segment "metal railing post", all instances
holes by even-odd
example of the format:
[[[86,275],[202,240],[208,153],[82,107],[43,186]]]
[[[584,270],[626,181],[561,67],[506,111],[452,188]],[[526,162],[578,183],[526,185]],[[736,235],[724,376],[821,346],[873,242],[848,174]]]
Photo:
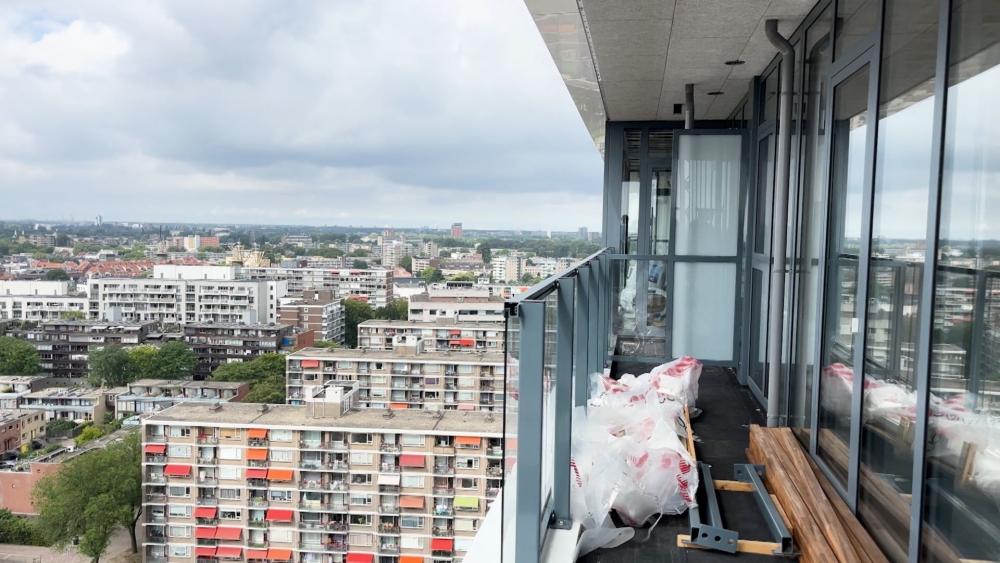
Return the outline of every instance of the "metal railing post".
[[[518,317],[520,324],[520,349],[518,397],[518,451],[516,489],[515,544],[515,562],[520,563],[538,563],[543,539],[540,527],[541,504],[542,454],[542,436],[544,400],[544,329],[545,303],[541,301],[522,301],[518,306]]]
[[[599,340],[598,336],[602,322],[602,314],[599,278],[601,269],[600,261],[596,260],[592,264],[590,271],[591,278],[590,285],[588,310],[593,321],[589,323],[587,339],[587,348],[588,352],[587,371],[588,376],[598,370],[600,351],[598,347]]]
[[[574,406],[584,406],[589,398],[589,357],[587,344],[590,330],[589,325],[591,317],[596,317],[596,312],[590,309],[590,296],[591,266],[579,267],[576,288],[576,313],[574,319],[574,333],[575,337],[574,350]]]
[[[570,470],[573,400],[574,336],[575,279],[571,277],[559,279],[557,290],[556,359],[555,374],[555,418],[553,488],[553,519],[550,527],[562,529],[569,529],[571,523],[570,510]]]

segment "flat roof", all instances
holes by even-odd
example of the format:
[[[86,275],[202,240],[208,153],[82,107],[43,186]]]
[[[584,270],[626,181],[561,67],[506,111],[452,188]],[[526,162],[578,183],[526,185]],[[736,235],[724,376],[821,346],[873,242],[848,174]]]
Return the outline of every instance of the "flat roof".
[[[182,422],[189,425],[217,425],[291,427],[295,429],[312,428],[341,428],[347,430],[396,430],[443,434],[491,434],[501,438],[503,430],[503,418],[501,414],[478,411],[436,411],[416,409],[353,409],[339,417],[312,417],[312,405],[269,405],[268,411],[261,413],[259,404],[245,403],[200,403],[187,402],[174,405],[160,412],[143,417],[143,423],[170,422]],[[326,405],[334,408],[337,403],[313,403],[318,406]]]
[[[291,325],[256,323],[236,323],[230,322],[226,323],[218,322],[199,322],[195,323],[185,323],[184,328],[222,328],[245,329],[268,329],[279,330],[285,328],[291,328]]]
[[[205,381],[170,380],[149,378],[147,379],[140,379],[129,383],[129,387],[140,386],[154,386],[171,387],[193,389],[201,389],[205,388],[212,389],[237,389],[244,385],[248,385],[248,382]]]
[[[497,322],[487,323],[461,322],[453,320],[449,318],[449,322],[443,323],[438,321],[394,320],[373,319],[359,323],[360,327],[368,326],[389,327],[423,328],[430,329],[449,329],[480,330],[498,330]]]
[[[432,361],[451,363],[459,363],[466,362],[503,364],[505,355],[501,352],[451,351],[424,351],[414,355],[408,350],[398,347],[391,350],[379,350],[320,348],[307,347],[288,354],[288,358],[307,359],[363,359],[371,361],[405,361],[409,362]]]
[[[23,383],[28,383],[49,377],[44,375],[34,375],[30,376],[22,375],[2,375],[0,378],[0,384]]]
[[[23,397],[27,398],[99,398],[104,394],[105,390],[97,388],[68,387],[70,388],[50,388],[44,389],[30,393]]]
[[[59,325],[89,327],[100,326],[108,328],[125,327],[138,327],[154,325],[158,325],[159,321],[152,320],[150,321],[118,321],[96,320],[55,320],[42,322],[42,326],[54,326]]]

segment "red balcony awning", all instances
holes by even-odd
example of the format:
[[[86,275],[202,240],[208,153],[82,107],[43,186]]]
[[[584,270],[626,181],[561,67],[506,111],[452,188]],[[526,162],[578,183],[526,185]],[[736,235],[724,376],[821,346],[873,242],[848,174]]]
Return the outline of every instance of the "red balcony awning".
[[[399,463],[401,467],[425,467],[426,457],[422,455],[410,454],[404,454],[399,457]]]
[[[208,539],[214,539],[216,536],[216,527],[197,527],[195,533],[195,538]]]
[[[199,557],[215,557],[217,550],[215,547],[196,547],[195,555]]]
[[[216,532],[215,539],[226,540],[239,540],[242,533],[242,528],[230,527],[219,527]]]
[[[471,404],[461,404],[457,405],[457,410],[462,411],[474,411],[475,409],[475,405]]]
[[[453,551],[453,539],[449,538],[433,538],[431,542],[431,549],[434,551]]]
[[[203,507],[196,507],[194,511],[194,518],[215,518],[217,513],[217,507],[201,506]]]
[[[353,553],[348,553],[346,560],[346,563],[372,563],[374,558],[374,554],[370,553],[359,553],[355,552]]]
[[[265,439],[267,436],[267,430],[263,429],[251,428],[248,432],[248,437],[254,439]]]
[[[464,346],[470,346],[475,345],[475,340],[473,339],[460,339],[460,344]]]
[[[263,461],[268,459],[268,449],[257,449],[251,448],[247,450],[247,460]]]
[[[293,469],[269,469],[267,472],[267,479],[275,481],[291,481],[293,478]]]
[[[225,546],[223,547],[219,547],[216,552],[216,557],[227,558],[232,558],[237,559],[241,557],[242,553],[242,548],[233,546]]]
[[[452,335],[461,335],[461,330],[454,329],[450,331],[451,336]]]
[[[265,520],[269,521],[286,522],[291,522],[293,518],[293,511],[284,509],[267,509]]]
[[[168,476],[190,476],[192,468],[188,465],[166,465],[164,470],[164,474]]]
[[[460,339],[452,339],[448,341],[450,345],[460,345],[461,341]]]
[[[424,496],[413,496],[405,495],[400,497],[399,502],[399,506],[402,508],[424,508]]]
[[[407,403],[390,403],[390,409],[403,410],[407,409],[409,408]]]
[[[455,445],[458,446],[480,448],[482,439],[479,437],[459,436],[455,438]]]
[[[262,560],[266,559],[267,555],[267,550],[261,549],[248,549],[246,552],[246,560]]]
[[[147,444],[144,449],[145,453],[150,454],[161,454],[165,453],[166,449],[166,444]]]
[[[267,559],[274,561],[287,561],[291,560],[292,556],[292,549],[267,549]]]
[[[302,360],[301,363],[301,367],[306,368],[314,368],[319,367],[319,360]]]
[[[261,468],[250,468],[246,470],[245,475],[247,479],[257,478],[258,479],[266,479],[268,470]]]

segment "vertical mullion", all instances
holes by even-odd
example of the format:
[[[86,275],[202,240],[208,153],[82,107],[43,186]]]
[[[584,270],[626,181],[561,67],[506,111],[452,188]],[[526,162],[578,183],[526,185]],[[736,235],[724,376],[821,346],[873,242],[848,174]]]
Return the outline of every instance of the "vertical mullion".
[[[557,287],[556,366],[554,375],[556,396],[555,401],[555,435],[553,501],[554,527],[568,528],[570,520],[570,468],[573,401],[574,349],[574,333],[575,279],[570,277],[559,279]]]
[[[576,295],[575,301],[578,308],[574,316],[574,334],[576,338],[574,345],[574,391],[575,395],[573,406],[584,406],[589,398],[589,376],[591,372],[589,366],[587,340],[590,329],[591,316],[597,314],[594,310],[589,308],[590,300],[590,264],[578,268]]]
[[[520,351],[518,397],[518,452],[516,486],[515,549],[515,562],[520,563],[538,563],[543,539],[539,526],[541,510],[542,446],[543,405],[544,397],[543,379],[544,361],[544,325],[545,303],[541,301],[524,301],[518,305],[518,317],[520,324]]]
[[[597,289],[601,286],[596,280],[598,279],[600,270],[600,260],[591,263],[593,267],[589,268],[589,273],[591,277],[589,292],[588,316],[590,320],[588,324],[588,332],[586,335],[586,345],[588,354],[587,369],[588,374],[597,371],[598,359],[600,355],[600,341],[598,337],[601,324],[600,311],[600,291]]]
[[[936,295],[942,179],[942,166],[944,155],[950,37],[951,0],[940,0],[939,8],[933,128],[926,241],[921,301],[919,311],[918,355],[915,376],[916,401],[910,520],[909,561],[915,563],[919,561],[923,527],[922,522],[924,510],[924,483],[926,470],[928,409],[931,382],[930,373],[932,360],[933,330]]]
[[[652,173],[648,155],[649,139],[649,126],[642,128],[640,147],[639,203],[638,208],[638,216],[632,220],[638,221],[637,232],[636,255],[651,254],[651,232],[650,225],[651,193],[651,181]]]

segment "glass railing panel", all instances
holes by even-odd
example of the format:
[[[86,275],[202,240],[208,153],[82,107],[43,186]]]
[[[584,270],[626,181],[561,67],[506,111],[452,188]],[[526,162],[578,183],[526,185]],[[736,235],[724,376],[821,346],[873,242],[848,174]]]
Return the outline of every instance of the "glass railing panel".
[[[557,329],[558,297],[558,287],[545,298],[543,370],[542,453],[541,513],[542,517],[551,503],[554,478],[555,416],[556,389],[555,382]]]
[[[496,546],[502,550],[502,559],[504,563],[514,563],[514,544],[517,508],[516,479],[514,475],[518,453],[517,441],[518,411],[519,362],[520,350],[520,326],[518,317],[505,316],[505,375],[504,436],[504,473],[505,493],[502,497],[502,517],[501,530],[502,546]]]

